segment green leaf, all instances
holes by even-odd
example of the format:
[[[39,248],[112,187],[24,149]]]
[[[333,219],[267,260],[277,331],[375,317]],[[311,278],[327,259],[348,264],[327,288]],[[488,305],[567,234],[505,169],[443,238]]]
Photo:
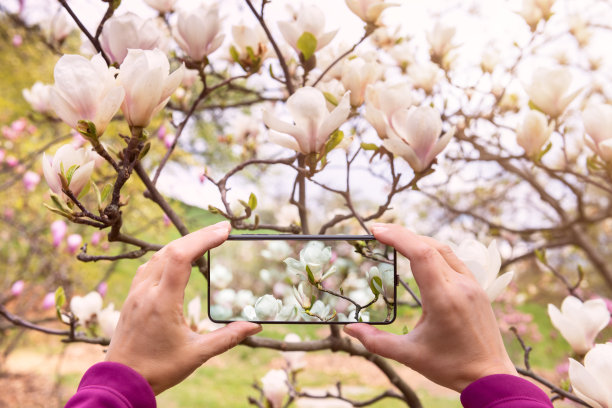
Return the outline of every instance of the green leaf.
[[[76,170],[81,166],[77,164],[74,165],[72,165],[68,170],[65,177],[66,177],[67,185],[69,186],[71,182],[71,180]]]
[[[112,188],[112,185],[110,184],[106,184],[103,188],[102,192],[101,193],[101,202],[104,202],[107,198]]]
[[[541,262],[545,264],[547,263],[546,258],[546,251],[544,250],[536,249],[534,252],[535,255],[537,259]]]
[[[378,150],[379,147],[375,144],[371,143],[367,143],[363,142],[361,144],[361,148],[364,150]]]
[[[139,155],[139,160],[142,160],[146,155],[149,151],[151,146],[151,143],[149,142],[147,142],[144,146]]]
[[[254,218],[254,225],[256,229],[258,227],[260,222],[260,218],[258,214],[256,214]]]
[[[549,142],[545,148],[539,153],[536,160],[538,161],[542,161],[541,160],[545,154],[549,152],[552,147],[552,142]]]
[[[530,109],[538,111],[542,113],[545,113],[531,100],[529,100],[528,105]]]
[[[336,130],[330,137],[326,143],[324,153],[325,151],[325,155],[331,151],[334,148],[342,141],[344,137],[344,133],[340,130]]]
[[[248,200],[248,205],[253,211],[257,206],[258,202],[256,196],[253,194],[255,193],[251,193]]]
[[[298,49],[302,54],[305,61],[309,60],[314,54],[316,50],[317,46],[317,39],[312,33],[308,32],[304,32],[299,38],[296,44]]]
[[[218,208],[211,205],[208,206],[208,211],[212,213],[213,214],[221,214],[221,212]]]
[[[338,101],[336,97],[332,94],[328,92],[323,92],[323,94],[326,100],[330,103],[335,106],[337,106],[339,102]]]
[[[88,181],[83,188],[79,194],[77,198],[80,200],[83,197],[88,193],[90,189],[90,185],[93,184],[89,181]]]
[[[409,333],[409,328],[408,330],[407,326],[404,325],[402,329],[402,332],[404,335]]]
[[[63,287],[62,288],[61,286],[56,289],[55,294],[55,305],[57,318],[62,322],[61,307],[65,304],[66,300],[65,293]]]
[[[98,136],[96,127],[94,123],[90,121],[86,120],[79,120],[77,123],[76,130],[85,138],[90,141],[94,144],[98,144]]]
[[[69,219],[70,220],[74,219],[71,213],[60,210],[57,209],[50,206],[45,203],[42,204],[47,208],[47,209],[56,214],[60,215]]]
[[[230,48],[229,53],[230,51],[230,55],[234,61],[238,63],[242,66],[242,65],[240,62],[240,57],[238,52],[234,46],[232,45]]]
[[[309,266],[307,264],[305,268],[306,270],[308,275],[308,279],[310,283],[314,285],[316,284],[315,280],[314,275],[311,270]]]
[[[99,210],[102,206],[101,194],[99,189],[95,183],[91,182],[96,198]]]

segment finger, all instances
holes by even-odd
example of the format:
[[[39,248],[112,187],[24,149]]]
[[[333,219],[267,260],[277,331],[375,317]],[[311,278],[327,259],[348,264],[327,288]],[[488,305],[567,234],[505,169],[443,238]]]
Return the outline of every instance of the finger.
[[[189,280],[191,269],[191,263],[203,256],[206,251],[219,245],[227,239],[229,232],[231,228],[228,222],[224,221],[191,233],[171,242],[159,251],[157,255],[161,269],[160,286],[165,290],[172,292],[183,292]]]
[[[425,236],[419,236],[419,238],[436,249],[442,256],[450,267],[459,273],[467,275],[473,277],[473,275],[469,269],[457,256],[450,246],[442,243],[433,238]]]
[[[416,234],[398,225],[390,224],[374,224],[371,229],[376,239],[385,244],[390,245],[410,260],[411,269],[415,279],[423,295],[432,290],[444,281],[450,267],[446,262],[442,255],[433,247],[419,238]]]
[[[246,337],[254,335],[262,330],[261,325],[249,322],[241,321],[239,322],[233,322],[224,327],[203,335],[199,336],[198,346],[204,357],[204,361],[210,358],[223,353],[234,347],[244,340]]]
[[[344,332],[360,341],[367,350],[383,357],[390,358],[403,363],[407,360],[406,354],[411,352],[407,346],[404,336],[389,333],[378,329],[371,325],[363,323],[355,323],[344,326]]]

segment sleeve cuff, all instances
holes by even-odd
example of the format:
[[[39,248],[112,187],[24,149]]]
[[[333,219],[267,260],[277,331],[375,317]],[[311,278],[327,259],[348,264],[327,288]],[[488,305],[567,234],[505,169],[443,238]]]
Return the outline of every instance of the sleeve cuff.
[[[112,362],[102,362],[96,364],[89,368],[82,378],[78,388],[78,393],[91,391],[95,394],[113,394],[114,397],[122,401],[127,407],[134,408],[156,408],[156,403],[155,396],[152,389],[143,376],[133,369],[120,363]]]
[[[481,408],[504,407],[518,406],[517,403],[522,407],[544,408],[553,406],[548,397],[540,388],[528,381],[520,377],[506,374],[497,374],[484,377],[472,383],[464,389],[461,395],[461,403],[466,408]]]

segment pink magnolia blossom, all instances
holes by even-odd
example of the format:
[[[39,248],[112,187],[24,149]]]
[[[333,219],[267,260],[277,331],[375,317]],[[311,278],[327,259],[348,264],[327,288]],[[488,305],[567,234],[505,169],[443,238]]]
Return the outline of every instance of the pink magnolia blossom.
[[[25,282],[23,280],[19,280],[15,282],[14,282],[12,286],[11,287],[11,294],[14,296],[20,296],[23,291],[25,286]]]
[[[12,39],[12,45],[15,47],[20,47],[23,43],[23,39],[21,35],[17,34],[15,34]]]
[[[53,246],[57,248],[61,243],[65,236],[67,231],[67,227],[66,223],[62,220],[56,220],[51,224],[50,229],[52,235],[53,241]]]
[[[94,168],[94,160],[85,148],[75,149],[71,144],[66,144],[59,148],[51,160],[43,153],[43,174],[51,190],[56,194],[63,195],[60,175],[63,168],[64,176],[72,166],[78,166],[73,174],[68,187],[73,194],[77,196],[89,181]]]
[[[316,40],[316,52],[330,43],[338,31],[336,30],[325,32],[325,15],[321,9],[313,5],[303,5],[298,12],[296,21],[282,21],[278,22],[278,26],[281,33],[287,42],[296,52],[300,52],[297,43],[301,36],[306,32],[312,34]]]
[[[66,241],[67,245],[67,249],[70,254],[75,254],[80,247],[83,241],[82,236],[78,234],[72,234],[67,237]]]
[[[121,15],[116,15],[112,17],[105,23],[100,40],[102,48],[112,61],[117,63],[122,64],[127,55],[129,49],[150,50],[163,47],[165,41],[163,33],[152,18],[145,20],[133,13],[128,12]]]
[[[33,84],[31,88],[27,89],[23,89],[22,94],[24,98],[31,106],[36,112],[47,114],[53,111],[53,108],[51,102],[51,91],[52,85],[46,84],[38,81]]]
[[[24,186],[27,192],[32,192],[36,187],[40,181],[41,178],[39,174],[33,171],[27,171],[24,175],[22,181],[23,179]]]
[[[19,159],[12,155],[8,156],[7,156],[5,160],[6,164],[10,167],[13,168],[19,165]]]
[[[387,132],[387,123],[390,123],[392,117],[395,112],[401,109],[406,109],[412,105],[411,88],[408,84],[403,83],[392,85],[383,82],[379,82],[367,86],[365,94],[365,118],[375,129],[381,139],[385,139]]]
[[[43,310],[47,310],[50,309],[55,306],[55,293],[53,292],[48,292],[43,299],[41,306]]]
[[[170,97],[180,84],[185,70],[184,65],[182,65],[170,75],[170,65],[167,57],[161,50],[140,50],[130,49],[120,68],[118,79],[125,89],[125,98],[121,106],[126,119],[131,126],[146,127],[154,116],[165,107]]]
[[[350,95],[348,91],[332,112],[328,112],[326,101],[321,91],[311,87],[304,87],[296,91],[287,101],[286,105],[293,119],[294,124],[282,121],[266,109],[263,114],[264,123],[274,131],[270,133],[271,141],[282,146],[292,149],[304,154],[313,153],[322,151],[331,134],[347,120],[350,110]]]
[[[99,244],[102,238],[102,232],[98,231],[97,231],[93,233],[90,239],[90,241],[91,245],[95,246]]]
[[[221,32],[221,20],[219,16],[219,10],[217,5],[208,5],[202,2],[197,8],[190,10],[182,10],[179,14],[177,22],[173,29],[173,36],[180,47],[193,61],[201,61],[220,47],[225,36]]]
[[[364,101],[367,86],[375,82],[380,79],[383,73],[383,69],[381,64],[374,60],[367,60],[363,58],[358,57],[344,61],[341,77],[342,83],[345,89],[351,92],[350,97],[352,106],[357,107],[362,105]]]
[[[4,161],[6,155],[6,151],[4,149],[0,149],[0,163]]]
[[[108,289],[108,285],[106,282],[102,282],[97,286],[96,291],[103,297],[105,297],[106,294]]]
[[[63,55],[55,66],[54,73],[55,83],[51,91],[51,104],[58,117],[73,128],[76,128],[79,120],[89,120],[95,124],[98,135],[102,134],[110,121],[121,105],[125,94],[123,89],[115,78],[116,68],[108,68],[101,54],[96,54],[89,60],[79,55]]]

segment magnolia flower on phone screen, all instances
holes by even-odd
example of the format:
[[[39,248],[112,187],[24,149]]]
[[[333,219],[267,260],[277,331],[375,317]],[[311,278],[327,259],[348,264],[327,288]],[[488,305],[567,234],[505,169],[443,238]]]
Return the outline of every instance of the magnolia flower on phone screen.
[[[300,259],[298,260],[290,257],[284,260],[287,267],[287,272],[296,275],[302,279],[308,280],[311,284],[316,284],[321,282],[336,272],[336,267],[332,265],[329,269],[325,270],[325,268],[330,261],[332,256],[331,246],[325,246],[323,242],[319,241],[311,241],[299,252]]]

